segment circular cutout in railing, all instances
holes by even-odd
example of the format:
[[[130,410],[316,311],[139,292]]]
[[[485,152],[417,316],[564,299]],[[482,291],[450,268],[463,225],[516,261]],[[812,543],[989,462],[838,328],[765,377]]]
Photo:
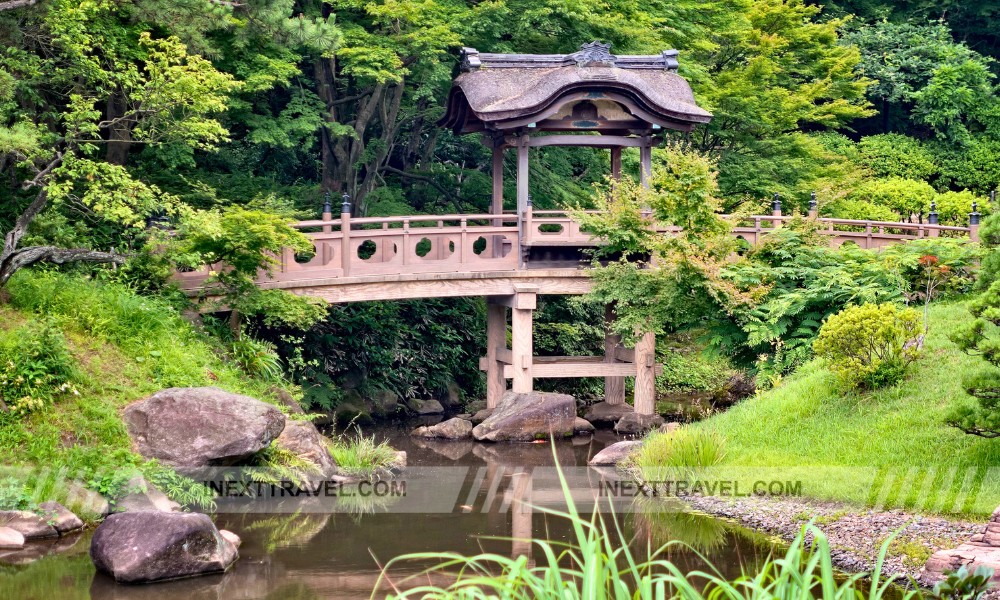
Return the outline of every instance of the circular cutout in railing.
[[[564,229],[562,224],[551,223],[549,224],[542,224],[538,226],[538,232],[544,234],[555,234],[562,233]]]
[[[369,239],[361,243],[358,248],[357,253],[358,257],[363,260],[368,260],[374,255],[377,249],[377,245],[374,241]]]
[[[473,253],[477,255],[481,255],[486,249],[487,245],[487,241],[485,237],[480,236],[473,242],[472,249]]]
[[[314,245],[311,251],[302,252],[294,254],[294,261],[299,264],[304,264],[308,263],[313,260],[316,256],[318,252],[318,248]]]
[[[415,247],[415,252],[417,256],[424,257],[431,252],[432,248],[432,243],[430,239],[425,237],[418,241]]]
[[[454,241],[449,241],[448,245],[449,253],[449,254],[454,253],[455,247]]]
[[[860,248],[860,245],[856,241],[852,240],[844,240],[837,246],[841,248],[854,246],[852,247],[856,248]]]

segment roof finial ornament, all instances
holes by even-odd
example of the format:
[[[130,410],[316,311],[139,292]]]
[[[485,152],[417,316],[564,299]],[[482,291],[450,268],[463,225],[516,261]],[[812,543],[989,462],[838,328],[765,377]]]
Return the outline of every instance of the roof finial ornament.
[[[479,52],[477,49],[470,47],[463,47],[461,51],[461,65],[460,67],[462,71],[470,71],[479,69],[481,66],[481,61],[479,56]]]
[[[611,45],[595,41],[583,44],[578,52],[572,54],[568,57],[575,61],[579,67],[600,66],[614,67],[618,58],[610,53]]]

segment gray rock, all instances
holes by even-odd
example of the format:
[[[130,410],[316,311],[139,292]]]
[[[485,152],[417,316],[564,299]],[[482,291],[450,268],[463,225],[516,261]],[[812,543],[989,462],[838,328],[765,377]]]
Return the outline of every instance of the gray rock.
[[[237,549],[241,546],[242,542],[241,538],[236,534],[230,531],[226,530],[219,530],[220,535]]]
[[[24,535],[15,529],[8,527],[0,527],[0,549],[11,549],[18,550],[24,547],[26,541]]]
[[[455,440],[470,439],[472,436],[473,426],[471,422],[463,419],[453,418],[435,425],[419,427],[412,431],[411,435],[415,437]]]
[[[195,513],[133,512],[109,516],[96,530],[91,543],[90,554],[97,570],[112,576],[118,583],[143,583],[225,572],[239,556],[236,546],[222,535],[207,515]]]
[[[397,451],[395,460],[394,460],[391,468],[395,470],[404,470],[407,466],[407,451]]]
[[[669,422],[665,423],[659,427],[659,432],[667,434],[672,433],[681,427],[681,424],[677,422]]]
[[[115,513],[136,512],[144,512],[148,511],[170,513],[181,511],[179,504],[169,499],[164,493],[148,482],[141,475],[132,478],[127,485],[129,492],[116,503],[113,509]]]
[[[964,565],[972,572],[979,567],[985,567],[993,570],[994,574],[991,582],[1000,583],[1000,548],[971,542],[953,549],[938,551],[930,557],[918,577],[918,581],[926,585],[930,585],[944,578],[946,573],[957,570]]]
[[[143,456],[173,467],[198,467],[236,464],[265,448],[280,435],[285,425],[285,417],[276,407],[249,397],[230,393],[214,387],[198,388],[173,388],[160,391],[146,399],[132,404],[125,409],[125,422],[136,449]]]
[[[10,528],[18,532],[24,537],[25,541],[30,541],[58,537],[58,531],[42,517],[32,512],[26,511],[0,511],[0,527]]]
[[[82,484],[78,482],[69,482],[67,485],[68,492],[66,502],[69,506],[73,506],[76,510],[86,518],[94,519],[94,520],[102,518],[110,513],[110,506],[108,500],[99,493],[95,491],[88,489]]]
[[[36,512],[50,525],[54,527],[60,536],[83,528],[84,524],[80,518],[64,506],[56,502],[49,501],[40,504]]]
[[[496,409],[483,409],[473,414],[472,418],[470,419],[474,425],[480,424],[490,417]]]
[[[462,391],[458,384],[450,381],[440,399],[441,403],[450,409],[453,409],[461,406]]]
[[[294,398],[291,393],[284,389],[273,385],[270,390],[282,405],[287,409],[289,414],[300,415],[304,415],[305,413],[299,401]]]
[[[480,411],[487,409],[487,404],[485,400],[476,400],[467,403],[464,408],[466,412],[473,415]]]
[[[576,403],[573,397],[565,394],[534,392],[523,394],[507,392],[504,396],[491,416],[473,429],[473,436],[480,441],[532,441],[537,439],[560,438],[572,435],[576,417]]]
[[[394,392],[390,390],[379,390],[370,397],[370,404],[374,413],[382,416],[389,415],[396,412],[399,407],[399,396]]]
[[[374,422],[366,402],[357,390],[346,390],[343,399],[339,402],[334,411],[334,417],[335,421],[341,424],[352,424],[363,425],[370,424]]]
[[[431,399],[423,400],[414,399],[409,402],[409,406],[412,411],[419,415],[432,415],[444,413],[444,408],[438,400]]]
[[[638,450],[642,445],[642,441],[621,441],[606,447],[596,454],[588,463],[590,466],[613,466],[625,460],[632,453]]]
[[[582,434],[591,434],[596,430],[593,424],[583,418],[577,417],[574,422],[573,430],[575,434],[579,435]]]
[[[337,473],[337,465],[330,453],[324,437],[311,422],[300,420],[288,420],[282,433],[274,442],[274,446],[287,451],[315,467],[315,471],[303,474],[308,477],[317,476],[328,478]]]
[[[589,406],[582,417],[598,427],[612,428],[624,415],[634,413],[633,406],[624,403],[619,405],[612,405],[602,401]]]
[[[633,412],[625,414],[615,425],[615,431],[620,434],[643,434],[652,429],[657,428],[664,424],[663,417],[657,414],[651,415],[642,415]]]

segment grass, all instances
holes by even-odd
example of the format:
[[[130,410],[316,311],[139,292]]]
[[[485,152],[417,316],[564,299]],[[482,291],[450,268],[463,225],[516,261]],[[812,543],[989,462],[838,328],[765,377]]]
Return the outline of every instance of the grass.
[[[777,387],[745,401],[727,411],[691,426],[695,429],[715,433],[725,440],[726,455],[718,468],[730,478],[758,478],[802,481],[802,495],[821,499],[838,500],[864,506],[903,508],[928,513],[988,516],[1000,503],[1000,440],[987,440],[967,435],[944,424],[948,411],[959,403],[974,401],[962,389],[962,379],[987,365],[982,359],[962,353],[947,337],[963,321],[969,318],[965,303],[957,302],[932,305],[929,331],[923,354],[902,383],[867,394],[842,394],[821,361],[811,361]]]
[[[17,335],[18,327],[42,314],[57,321],[79,366],[75,386],[80,395],[63,394],[49,407],[21,416],[0,412],[0,463],[5,467],[24,467],[32,470],[25,477],[35,482],[69,478],[87,483],[93,488],[108,488],[123,482],[114,475],[132,468],[142,469],[151,480],[165,478],[164,468],[148,464],[131,450],[131,443],[120,414],[126,405],[167,387],[211,385],[279,404],[273,396],[273,383],[251,377],[223,361],[216,342],[186,322],[177,310],[164,301],[138,296],[122,286],[101,284],[61,273],[20,272],[7,284],[8,302],[0,305],[0,337]]]
[[[387,441],[376,443],[374,437],[368,437],[359,434],[355,436],[342,435],[328,441],[328,447],[339,469],[347,474],[354,475],[368,474],[390,468],[395,465],[397,458],[397,451],[390,446]]]

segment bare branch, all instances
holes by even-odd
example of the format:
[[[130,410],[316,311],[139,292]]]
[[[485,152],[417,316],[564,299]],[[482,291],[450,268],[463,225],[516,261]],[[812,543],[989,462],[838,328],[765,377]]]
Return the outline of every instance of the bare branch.
[[[73,262],[108,263],[120,265],[125,263],[127,256],[111,252],[101,252],[83,248],[71,249],[65,249],[52,246],[34,246],[15,251],[0,263],[0,286],[4,285],[17,270],[42,262],[58,264]]]

